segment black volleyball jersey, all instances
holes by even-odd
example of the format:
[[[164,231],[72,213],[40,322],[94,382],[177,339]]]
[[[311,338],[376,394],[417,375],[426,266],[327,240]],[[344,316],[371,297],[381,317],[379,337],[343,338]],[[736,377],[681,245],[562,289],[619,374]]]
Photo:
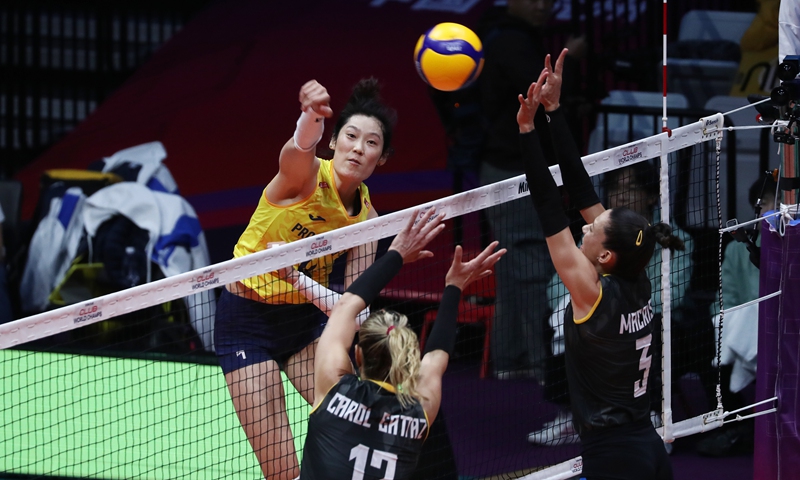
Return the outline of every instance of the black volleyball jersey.
[[[300,480],[409,479],[416,466],[422,445],[428,434],[429,424],[423,408],[418,401],[404,408],[396,397],[394,387],[386,383],[360,379],[354,375],[345,375],[326,395],[322,402],[310,414],[301,467]]]
[[[633,281],[610,275],[601,276],[601,293],[592,311],[584,319],[574,319],[571,303],[564,312],[566,367],[574,423],[577,433],[582,434],[600,428],[623,424],[649,417],[649,399],[647,393],[647,382],[650,374],[652,327],[651,285],[644,272],[637,280]]]

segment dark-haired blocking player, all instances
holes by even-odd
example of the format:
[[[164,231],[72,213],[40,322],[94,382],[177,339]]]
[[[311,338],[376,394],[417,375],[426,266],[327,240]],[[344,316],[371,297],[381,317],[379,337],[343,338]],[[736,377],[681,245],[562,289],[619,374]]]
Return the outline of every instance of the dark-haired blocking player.
[[[650,421],[647,388],[651,362],[652,322],[651,284],[644,271],[657,243],[667,248],[683,249],[683,242],[671,233],[671,227],[665,223],[650,225],[644,217],[625,207],[606,210],[600,202],[581,160],[561,111],[559,101],[565,48],[552,70],[549,54],[539,78],[529,88],[526,96],[520,95],[517,119],[530,194],[540,219],[555,268],[572,297],[564,314],[566,368],[574,426],[582,441],[583,479],[604,479],[659,480],[672,478],[671,464],[662,442]],[[553,136],[564,185],[586,223],[582,245],[578,249],[569,229],[569,221],[563,209],[561,198],[539,143],[539,134]],[[544,106],[548,119],[548,132],[537,132],[532,119],[540,104]]]

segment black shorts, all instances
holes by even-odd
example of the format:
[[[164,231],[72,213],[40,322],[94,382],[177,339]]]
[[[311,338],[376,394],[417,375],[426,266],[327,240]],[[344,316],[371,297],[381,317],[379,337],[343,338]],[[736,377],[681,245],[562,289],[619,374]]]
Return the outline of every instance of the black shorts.
[[[607,428],[581,436],[583,472],[579,478],[589,480],[673,480],[673,474],[670,460],[662,440],[655,430],[648,417],[645,420],[630,424]]]
[[[328,317],[312,304],[285,305],[276,305],[258,302],[232,294],[224,288],[217,304],[214,333],[216,353],[225,374],[246,366],[274,359],[282,370],[287,360],[321,336]]]

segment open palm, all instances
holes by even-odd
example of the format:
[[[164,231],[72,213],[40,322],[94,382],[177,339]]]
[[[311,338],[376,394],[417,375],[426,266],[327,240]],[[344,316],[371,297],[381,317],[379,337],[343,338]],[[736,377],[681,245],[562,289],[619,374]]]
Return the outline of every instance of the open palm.
[[[541,90],[540,98],[541,104],[545,106],[546,111],[552,111],[556,109],[560,106],[560,98],[562,83],[563,66],[568,50],[564,47],[556,61],[555,69],[551,68],[551,55],[546,55],[545,60],[544,71],[548,72],[547,79]]]
[[[540,104],[540,98],[542,87],[545,85],[548,74],[546,69],[540,73],[538,80],[530,85],[526,97],[519,93],[518,98],[520,105],[517,115],[517,120],[519,127],[521,133],[526,133],[534,130],[534,116]]]

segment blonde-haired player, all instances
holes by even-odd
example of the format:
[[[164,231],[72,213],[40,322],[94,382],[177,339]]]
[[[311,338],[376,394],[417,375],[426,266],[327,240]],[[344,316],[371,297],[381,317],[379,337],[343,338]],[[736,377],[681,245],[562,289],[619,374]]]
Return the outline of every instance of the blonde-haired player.
[[[433,255],[423,247],[442,230],[442,215],[435,216],[431,208],[415,224],[416,215],[394,240],[387,253],[364,272],[347,290],[335,306],[317,348],[315,374],[315,406],[310,416],[300,480],[409,479],[414,471],[422,445],[439,410],[442,378],[455,344],[457,314],[461,291],[473,281],[490,274],[492,266],[505,254],[505,249],[493,252],[499,243],[493,242],[471,261],[462,262],[462,248],[457,245],[451,266],[445,278],[445,287],[436,321],[426,345],[426,351],[420,360],[418,338],[409,327],[405,316],[393,311],[374,311],[361,327],[355,354],[361,378],[352,374],[352,367],[348,353],[356,332],[355,318],[380,292],[399,271],[403,265]]]

